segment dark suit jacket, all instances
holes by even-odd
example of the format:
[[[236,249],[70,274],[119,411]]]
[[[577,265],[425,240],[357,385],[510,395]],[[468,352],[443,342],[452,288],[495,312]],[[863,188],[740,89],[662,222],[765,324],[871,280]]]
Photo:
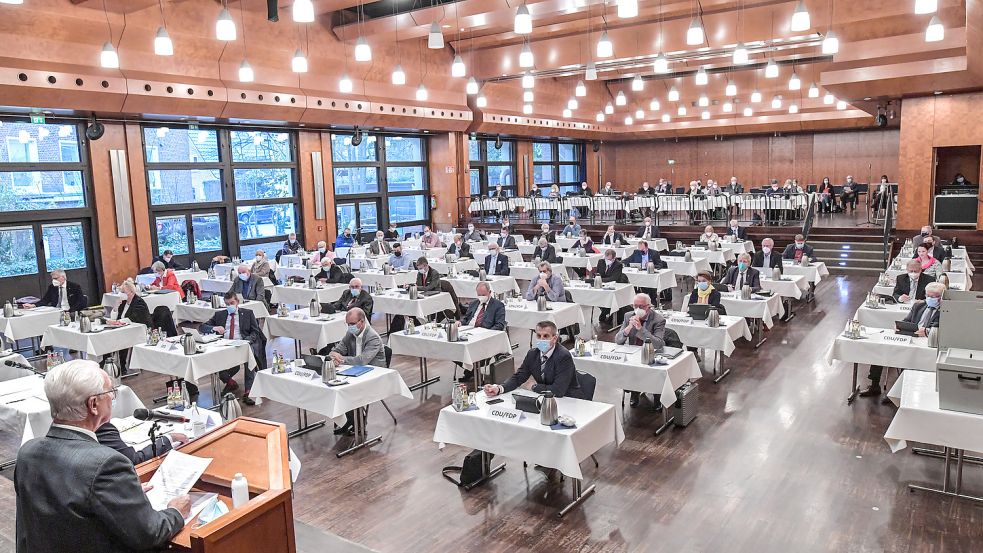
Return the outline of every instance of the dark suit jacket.
[[[495,275],[502,275],[506,276],[510,275],[509,259],[506,255],[499,253],[496,259]],[[491,268],[490,266],[491,256],[487,255],[483,261],[483,266],[486,274],[492,274]]]
[[[581,187],[578,191],[579,196],[592,197],[594,196],[594,192],[589,186],[585,189]]]
[[[327,272],[323,268],[315,275],[315,279],[319,280],[324,279],[329,283],[333,284],[340,283],[344,274],[341,268],[333,264]]]
[[[568,350],[557,343],[545,366],[541,365],[540,354],[539,350],[534,348],[528,351],[522,363],[515,373],[502,386],[506,393],[514,390],[526,382],[531,377],[537,382],[531,389],[538,394],[549,390],[557,397],[571,397],[584,399],[583,391],[577,378],[573,359]]]
[[[787,245],[782,255],[782,259],[795,259],[795,252],[796,248],[794,243]],[[812,260],[815,260],[814,251],[812,247],[808,244],[803,245],[803,254],[807,256]]]
[[[728,226],[727,229],[726,236],[734,236],[739,239],[746,240],[747,238],[747,228],[745,227],[738,226],[736,234],[733,228]]]
[[[243,282],[240,278],[235,278],[230,290],[240,295],[245,300],[254,300],[266,303],[265,288],[262,278],[251,273],[247,282]],[[248,293],[243,292],[248,286]]]
[[[627,245],[628,243],[622,233],[616,231],[613,235],[605,234],[602,238],[601,244],[605,245]],[[653,225],[653,229],[655,228]]]
[[[896,283],[892,295],[897,301],[902,295],[909,294],[911,286],[910,278],[907,273],[901,273],[896,279]],[[917,284],[915,297],[910,299],[919,300],[924,300],[926,296],[925,293],[925,288],[930,282],[935,282],[935,278],[925,273],[920,273],[919,279]]]
[[[758,270],[750,266],[747,270],[747,275],[744,284],[749,285],[754,293],[761,289],[760,280],[760,274]],[[739,272],[739,269],[736,265],[729,268],[724,278],[721,282],[727,285],[734,285],[736,290]]]
[[[667,267],[667,264],[661,260],[660,254],[652,248],[648,249],[649,262],[652,262],[655,268],[659,269]],[[641,251],[636,249],[628,258],[624,260],[624,264],[642,264],[643,260],[643,256]]]
[[[654,188],[650,186],[647,190],[642,187],[639,187],[637,192],[636,195],[641,195],[646,196],[655,195],[656,192]]]
[[[339,300],[328,304],[321,304],[321,312],[324,313],[332,312],[326,306],[331,306],[334,310],[333,312],[346,312],[350,309],[357,307],[362,309],[367,315],[371,317],[374,305],[374,300],[368,291],[363,289],[360,293],[357,298],[354,298],[350,288],[343,292]]]
[[[532,256],[534,258],[539,257],[543,261],[553,263],[557,263],[558,259],[554,245],[548,244],[545,250],[543,250],[538,246],[534,249]]]
[[[185,268],[177,262],[173,256],[170,262],[166,261],[162,256],[158,256],[153,259],[153,262],[160,262],[167,268],[175,270],[181,270]]]
[[[505,249],[516,249],[517,245],[514,236],[511,235],[507,236],[499,236],[496,241],[500,248]]]
[[[134,295],[132,302],[126,314],[126,318],[135,323],[145,324],[149,328],[151,325],[151,315],[145,300],[138,295]],[[117,320],[120,313],[121,315],[126,307],[127,301],[125,297],[119,305],[117,309]]]
[[[928,307],[924,301],[920,301],[913,304],[911,310],[904,320],[904,321],[912,323],[919,323],[923,315],[924,310]],[[925,328],[939,327],[940,310],[936,309],[931,319]]]
[[[428,272],[425,280],[423,275],[418,272],[417,275],[416,284],[419,292],[428,291],[440,291],[440,275],[438,271],[432,267],[428,267]]]
[[[257,363],[257,370],[262,370],[266,368],[266,338],[253,312],[240,306],[238,310],[239,316],[239,331],[241,338],[249,342]],[[214,327],[219,326],[227,329],[227,323],[229,315],[225,309],[216,312],[209,320],[201,325],[200,333],[211,333]]]
[[[504,303],[493,297],[488,300],[482,319],[481,328],[496,330],[504,330],[506,326],[505,309]],[[480,307],[480,302],[476,300],[470,304],[467,311],[461,320],[463,325],[469,325],[474,323],[474,319]]]
[[[387,255],[392,253],[392,247],[384,239],[381,243],[377,240],[373,240],[369,245],[369,250],[371,254],[376,255]]]
[[[79,284],[66,280],[66,291],[70,311],[78,311],[86,308],[84,295]],[[47,289],[38,306],[48,306],[60,308],[59,293],[59,288],[49,284]]]
[[[460,249],[458,249],[457,245],[452,242],[448,248],[446,253],[454,254],[461,258],[471,258],[470,245],[466,242],[462,242]]]
[[[606,262],[606,260],[602,258],[597,263],[595,269],[595,274],[600,275],[603,283],[618,282],[623,278],[623,266],[621,261],[616,259],[614,261],[609,267]]]
[[[19,449],[14,479],[16,494],[16,552],[23,553],[127,553],[161,548],[185,526],[181,515],[175,508],[155,511],[146,497],[131,461],[120,453],[102,445],[82,433],[52,426],[45,437],[30,440]]]
[[[717,290],[713,290],[710,294],[708,304],[717,307],[721,307],[721,293]],[[698,304],[698,291],[694,289],[691,293],[689,299],[689,305]]]
[[[657,226],[653,224],[651,227],[651,232],[650,237],[653,238],[659,237],[659,231]],[[645,225],[641,225],[635,235],[636,238],[640,238],[644,236],[645,230]]]
[[[768,269],[781,268],[782,266],[782,255],[780,255],[773,249],[770,255]],[[759,250],[753,254],[751,266],[758,268],[764,268],[764,256],[763,252]]]
[[[112,423],[108,422],[97,428],[96,433],[99,443],[112,449],[122,454],[130,460],[133,465],[139,464],[153,458],[153,446],[149,445],[141,450],[137,451],[125,443],[121,438],[119,430]],[[158,436],[157,441],[158,451],[158,455],[161,455],[173,448],[168,437],[164,436]]]
[[[470,231],[462,232],[462,237],[464,241],[480,241],[485,240],[486,236],[482,231],[476,228],[473,232]]]
[[[398,230],[394,231],[391,231],[387,229],[384,233],[384,239],[391,241],[397,241],[400,239]]]
[[[556,243],[557,233],[553,231],[549,231],[548,233],[544,234],[540,233],[539,235],[535,235],[532,239],[533,243],[538,243],[540,238],[545,237],[548,243]]]

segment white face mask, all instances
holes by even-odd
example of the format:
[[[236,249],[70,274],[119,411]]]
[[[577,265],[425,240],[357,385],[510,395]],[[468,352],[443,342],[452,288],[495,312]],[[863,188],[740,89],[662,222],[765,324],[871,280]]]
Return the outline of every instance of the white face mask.
[[[263,256],[259,255],[255,256],[256,262],[262,262],[263,258]]]
[[[489,298],[489,296],[483,295],[478,297],[478,301],[482,304],[484,304],[488,302]]]
[[[796,243],[795,247],[798,249],[802,249],[804,247],[804,243]]]
[[[762,248],[762,252],[767,255],[771,253],[772,249],[771,247],[763,246]]]
[[[916,281],[920,276],[920,272],[909,272],[908,275],[911,281]]]
[[[474,232],[475,228],[474,226],[469,226],[468,228],[470,232]]]
[[[543,272],[540,272],[540,276],[542,279],[546,279],[548,278],[547,273]]]
[[[635,309],[634,307],[634,314],[639,318],[644,318],[647,312],[647,310],[645,309],[636,307]]]
[[[52,286],[56,287],[60,287],[61,285],[60,281],[57,279],[52,279]]]

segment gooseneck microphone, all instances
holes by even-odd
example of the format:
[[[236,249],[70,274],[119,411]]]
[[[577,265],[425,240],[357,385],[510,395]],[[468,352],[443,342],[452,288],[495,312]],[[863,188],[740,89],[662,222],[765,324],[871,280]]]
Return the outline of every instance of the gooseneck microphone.
[[[188,422],[189,420],[181,415],[163,412],[159,410],[150,410],[143,408],[133,410],[133,417],[139,420],[159,420],[175,422]]]

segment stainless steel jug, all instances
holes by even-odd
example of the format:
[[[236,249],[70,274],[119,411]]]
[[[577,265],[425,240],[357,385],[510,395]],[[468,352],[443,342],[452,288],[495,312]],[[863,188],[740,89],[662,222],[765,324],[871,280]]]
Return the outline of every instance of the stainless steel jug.
[[[544,425],[551,426],[558,423],[558,413],[557,404],[552,392],[548,390],[537,399],[537,403],[540,409],[540,422]]]

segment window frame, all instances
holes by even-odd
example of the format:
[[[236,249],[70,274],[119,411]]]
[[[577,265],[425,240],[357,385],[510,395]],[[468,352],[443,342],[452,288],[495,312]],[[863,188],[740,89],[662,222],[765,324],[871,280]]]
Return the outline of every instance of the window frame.
[[[533,167],[532,174],[534,179],[537,166],[550,166],[555,180],[551,183],[537,184],[542,195],[548,195],[547,191],[555,183],[559,188],[561,196],[579,189],[580,183],[584,181],[586,172],[585,163],[585,142],[560,140],[546,141],[541,140],[532,142],[532,148],[537,144],[550,145],[551,160],[533,161]],[[561,161],[559,154],[560,145],[573,145],[576,159],[572,161]],[[561,181],[562,168],[576,167],[578,178],[574,181]]]
[[[468,151],[469,169],[477,169],[479,173],[479,195],[486,199],[496,188],[489,181],[489,170],[495,168],[507,167],[512,170],[513,181],[511,185],[503,185],[503,190],[511,197],[516,197],[518,193],[518,183],[515,177],[517,173],[517,140],[502,140],[503,145],[507,144],[511,151],[511,162],[488,161],[488,147],[494,147],[495,139],[484,137],[478,137],[469,139],[469,141],[478,143],[479,160],[470,160],[470,147]],[[470,175],[469,177],[469,196],[470,192]]]

